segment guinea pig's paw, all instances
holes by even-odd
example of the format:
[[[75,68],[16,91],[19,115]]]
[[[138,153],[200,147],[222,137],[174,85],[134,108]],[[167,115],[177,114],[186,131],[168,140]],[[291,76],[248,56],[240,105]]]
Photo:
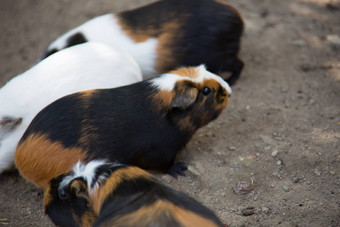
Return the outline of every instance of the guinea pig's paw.
[[[182,162],[178,162],[176,163],[172,166],[170,168],[168,171],[168,175],[169,174],[175,178],[176,178],[176,180],[178,175],[185,176],[185,171],[188,169],[186,165]]]

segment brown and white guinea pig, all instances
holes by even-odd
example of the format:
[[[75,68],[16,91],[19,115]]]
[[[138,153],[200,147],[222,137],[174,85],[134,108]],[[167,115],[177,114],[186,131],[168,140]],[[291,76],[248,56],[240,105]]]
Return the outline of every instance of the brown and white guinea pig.
[[[59,98],[80,91],[99,88],[111,88],[131,84],[142,80],[142,76],[141,71],[137,63],[125,52],[116,49],[106,44],[93,42],[89,42],[68,48],[48,57],[25,72],[13,78],[0,88],[0,173],[14,166],[14,157],[16,148],[20,139],[35,116],[39,111]]]
[[[61,98],[44,109],[35,117],[19,142],[15,156],[15,163],[22,176],[43,189],[52,178],[62,173],[68,172],[78,160],[87,162],[94,159],[105,159],[138,166],[142,168],[163,171],[173,175],[182,174],[186,167],[178,163],[174,165],[176,154],[185,146],[196,130],[218,117],[221,112],[227,105],[231,91],[227,83],[220,77],[207,71],[203,65],[195,67],[180,68],[156,78],[126,86],[112,89],[99,89],[80,92]]]
[[[50,181],[44,195],[44,206],[45,212],[57,226],[93,226],[99,227],[118,226],[131,227],[138,226],[142,227],[155,226],[170,226],[195,227],[224,226],[214,213],[196,201],[185,194],[168,187],[158,181],[155,177],[138,167],[119,164],[114,164],[99,160],[94,160],[85,165],[79,162],[74,166],[73,170],[68,173],[60,175]]]
[[[47,56],[69,46],[89,41],[95,41],[107,43],[128,52],[139,63],[145,80],[182,66],[195,66],[201,64],[205,64],[208,70],[217,74],[228,72],[232,74],[226,81],[231,85],[236,81],[240,74],[244,64],[237,56],[239,51],[244,24],[240,14],[233,6],[222,0],[162,0],[136,9],[114,14],[108,14],[97,17],[66,33],[49,45],[43,57]]]

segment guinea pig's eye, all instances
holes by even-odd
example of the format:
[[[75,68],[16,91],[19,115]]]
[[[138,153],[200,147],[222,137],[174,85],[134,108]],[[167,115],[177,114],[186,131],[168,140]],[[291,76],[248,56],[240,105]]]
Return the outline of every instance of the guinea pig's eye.
[[[204,87],[202,91],[203,94],[206,95],[210,94],[211,90],[209,87]]]
[[[59,198],[62,200],[64,200],[68,198],[68,192],[67,194],[65,190],[60,190],[58,194],[59,194]]]

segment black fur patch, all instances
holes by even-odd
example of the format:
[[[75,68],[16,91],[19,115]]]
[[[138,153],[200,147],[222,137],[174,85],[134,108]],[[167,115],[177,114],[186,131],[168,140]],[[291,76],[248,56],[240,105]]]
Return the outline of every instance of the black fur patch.
[[[58,50],[55,48],[54,48],[50,50],[46,50],[42,57],[39,59],[42,60],[55,53],[59,51],[60,50]]]
[[[82,224],[76,221],[81,219],[81,218],[85,213],[89,211],[88,201],[86,199],[78,197],[71,193],[72,192],[67,191],[68,195],[66,199],[59,199],[58,187],[60,183],[65,176],[64,174],[52,179],[50,183],[50,187],[49,196],[54,199],[50,203],[46,205],[45,209],[45,213],[50,217],[54,224],[61,227],[66,227],[79,226]]]
[[[171,121],[166,117],[159,113],[153,105],[151,96],[156,89],[150,86],[148,81],[127,86],[113,89],[105,89],[97,90],[94,94],[84,97],[78,93],[66,96],[56,101],[45,108],[35,117],[21,139],[21,143],[30,135],[36,133],[47,134],[50,140],[61,142],[66,148],[75,147],[80,147],[88,151],[87,156],[91,159],[106,159],[113,162],[117,161],[126,164],[132,164],[145,169],[154,169],[162,171],[167,171],[173,163],[177,152],[183,148],[191,137],[183,133],[178,129],[175,121]],[[85,135],[86,141],[81,140]],[[89,127],[90,127],[96,130],[89,130]]]
[[[68,147],[76,145],[81,136],[82,121],[83,119],[82,115],[77,114],[84,111],[84,104],[81,99],[79,94],[73,94],[57,100],[43,109],[32,121],[20,141],[24,141],[30,134],[36,133],[47,134],[49,138],[53,141],[60,141],[66,147]],[[71,123],[72,121],[72,127],[69,127]],[[69,116],[70,118],[65,117]]]
[[[88,41],[82,33],[78,32],[71,36],[67,39],[67,43],[66,47],[74,46],[75,45],[84,43]]]
[[[168,65],[161,73],[172,70],[179,66],[194,66],[202,64],[206,65],[208,70],[216,74],[224,72],[231,72],[232,74],[226,81],[231,85],[236,81],[243,68],[243,62],[237,58],[240,47],[241,37],[244,27],[243,22],[239,15],[234,9],[227,5],[211,0],[164,0],[139,8],[117,14],[133,31],[143,32],[143,30],[154,31],[152,35],[157,38],[162,33],[176,33],[176,38],[169,42],[165,48],[171,52],[173,63]],[[163,28],[169,23],[173,23],[179,26],[174,30],[168,31]]]
[[[186,210],[191,211],[203,217],[212,221],[218,225],[223,226],[214,213],[183,193],[174,190],[160,183],[154,179],[151,180],[143,177],[138,178],[130,181],[125,180],[114,190],[110,196],[108,196],[101,209],[102,210],[96,222],[101,223],[118,216],[122,216],[136,211],[141,208],[152,204],[159,200],[167,201]],[[177,221],[173,218],[171,218],[164,223],[176,223]],[[178,226],[178,224],[174,226]]]

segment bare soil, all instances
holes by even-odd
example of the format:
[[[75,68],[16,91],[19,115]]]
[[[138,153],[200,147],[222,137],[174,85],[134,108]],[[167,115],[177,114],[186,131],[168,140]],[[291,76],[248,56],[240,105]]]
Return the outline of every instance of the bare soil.
[[[190,166],[186,176],[175,179],[165,175],[157,175],[163,182],[190,195],[211,209],[229,226],[340,226],[340,45],[332,35],[340,37],[340,1],[323,0],[232,0],[230,2],[240,10],[246,23],[246,30],[243,38],[241,56],[246,66],[239,80],[233,88],[233,94],[229,105],[219,118],[197,132],[179,158]],[[27,1],[17,0],[0,0],[0,86],[14,76],[26,70],[35,63],[49,43],[63,33],[95,16],[110,12],[117,12],[147,4],[151,0],[95,0],[60,0],[56,1],[34,0]],[[0,174],[0,226],[53,226],[48,218],[44,215],[42,206],[43,192],[20,177],[16,171]],[[251,177],[254,181],[254,187],[250,193],[245,195],[234,194],[232,187],[241,180],[250,182]]]

